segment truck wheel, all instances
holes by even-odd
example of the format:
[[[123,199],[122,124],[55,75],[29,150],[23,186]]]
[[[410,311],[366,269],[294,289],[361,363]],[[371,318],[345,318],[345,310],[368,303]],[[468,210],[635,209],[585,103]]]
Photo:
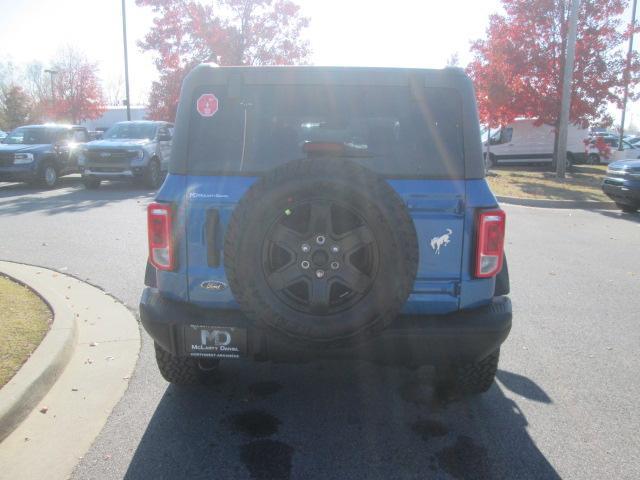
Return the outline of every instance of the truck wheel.
[[[571,152],[567,152],[566,157],[565,170],[569,172],[572,171],[574,163],[575,163],[573,155]]]
[[[84,185],[86,189],[91,189],[89,190],[97,189],[99,188],[101,184],[101,180],[98,179],[94,177],[87,176],[83,176],[82,179]]]
[[[638,209],[638,207],[636,206],[629,205],[616,202],[616,204],[623,212],[628,213],[635,213]]]
[[[490,170],[488,169],[496,166],[496,157],[493,156],[493,153],[489,153],[489,156],[485,151],[484,158],[484,166],[486,170]]]
[[[58,181],[58,174],[56,169],[54,165],[50,163],[45,163],[41,169],[40,174],[39,183],[46,188],[51,188],[55,187]]]
[[[153,158],[144,172],[144,182],[146,186],[152,189],[156,189],[160,187],[162,179],[162,176],[159,163],[156,159]]]
[[[474,363],[465,364],[451,367],[441,379],[444,385],[454,390],[455,392],[468,395],[484,393],[490,388],[494,381],[498,366],[500,350],[498,349],[482,360]]]
[[[177,357],[162,349],[158,344],[154,342],[156,361],[159,369],[164,379],[171,383],[179,385],[194,385],[202,383],[204,379],[204,373],[199,367],[196,359],[185,357]]]
[[[588,163],[591,165],[599,165],[600,163],[600,158],[598,154],[593,153],[588,155]]]
[[[296,339],[308,345],[329,348],[376,334],[392,322],[404,304],[414,284],[418,261],[418,247],[415,227],[404,202],[383,178],[354,162],[332,158],[295,160],[268,173],[248,190],[234,211],[225,236],[224,265],[233,295],[248,316],[290,339]]]

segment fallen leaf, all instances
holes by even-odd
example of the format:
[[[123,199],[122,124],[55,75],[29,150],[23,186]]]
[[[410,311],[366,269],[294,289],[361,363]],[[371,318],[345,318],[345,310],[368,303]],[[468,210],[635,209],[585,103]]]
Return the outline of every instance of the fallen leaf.
[[[48,408],[47,406],[43,406],[40,410],[39,409],[40,413],[45,414],[48,412]]]

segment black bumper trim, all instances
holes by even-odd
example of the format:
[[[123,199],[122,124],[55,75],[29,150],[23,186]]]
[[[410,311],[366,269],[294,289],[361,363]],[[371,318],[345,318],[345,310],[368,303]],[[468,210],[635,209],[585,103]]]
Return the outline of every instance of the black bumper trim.
[[[377,336],[357,343],[352,346],[334,349],[315,349],[261,327],[236,310],[207,310],[163,298],[155,288],[145,288],[140,305],[141,322],[148,333],[161,347],[174,355],[184,356],[183,326],[200,324],[224,327],[229,326],[247,329],[248,357],[255,360],[306,361],[318,358],[351,359],[369,360],[386,364],[412,365],[473,362],[485,358],[502,344],[510,332],[512,320],[512,305],[507,296],[496,297],[486,306],[445,315],[415,316],[399,316],[395,322]]]
[[[640,189],[624,184],[618,184],[602,183],[602,191],[615,202],[623,203],[627,204],[640,205]]]

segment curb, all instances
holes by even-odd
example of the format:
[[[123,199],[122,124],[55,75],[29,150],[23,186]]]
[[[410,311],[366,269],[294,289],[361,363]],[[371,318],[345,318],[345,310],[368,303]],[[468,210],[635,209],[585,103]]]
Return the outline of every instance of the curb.
[[[73,313],[60,293],[50,288],[40,275],[30,274],[21,271],[20,265],[7,262],[0,262],[0,273],[32,290],[49,306],[53,314],[53,321],[48,332],[33,353],[6,385],[0,389],[0,442],[6,438],[24,419],[45,395],[61,374],[71,357],[77,334],[77,327]]]
[[[593,210],[617,210],[618,208],[614,202],[600,201],[583,201],[561,200],[530,199],[513,197],[496,196],[497,200],[501,203],[531,207],[542,208],[578,209]]]
[[[68,360],[43,395],[36,400],[37,406],[26,413],[20,421],[13,419],[13,429],[0,444],[0,479],[20,478],[26,480],[47,478],[53,480],[69,478],[78,462],[88,451],[127,389],[140,354],[140,328],[135,315],[123,304],[101,289],[66,274],[49,269],[11,262],[0,261],[0,271],[28,285],[48,300],[55,295],[62,305],[56,306],[53,298],[50,304],[54,310],[54,323],[59,320],[60,312],[66,310],[75,326]]]

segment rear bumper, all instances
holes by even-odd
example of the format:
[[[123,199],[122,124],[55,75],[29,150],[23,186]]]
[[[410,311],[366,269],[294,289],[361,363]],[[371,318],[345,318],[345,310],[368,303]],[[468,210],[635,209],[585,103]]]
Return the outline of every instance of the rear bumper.
[[[615,202],[633,205],[640,205],[640,181],[613,179],[605,178],[602,185],[602,191]]]
[[[361,359],[387,364],[414,365],[473,362],[484,358],[499,347],[508,336],[512,321],[512,307],[508,297],[495,297],[489,305],[474,309],[445,315],[423,316],[401,316],[391,325],[377,336],[360,342],[347,348],[325,349],[312,349],[258,326],[239,311],[205,310],[163,298],[155,288],[147,287],[143,293],[140,305],[141,320],[146,332],[164,349],[176,356],[186,356],[184,328],[190,325],[205,325],[246,329],[247,335],[247,355],[249,359],[299,362],[320,358],[349,359]]]

